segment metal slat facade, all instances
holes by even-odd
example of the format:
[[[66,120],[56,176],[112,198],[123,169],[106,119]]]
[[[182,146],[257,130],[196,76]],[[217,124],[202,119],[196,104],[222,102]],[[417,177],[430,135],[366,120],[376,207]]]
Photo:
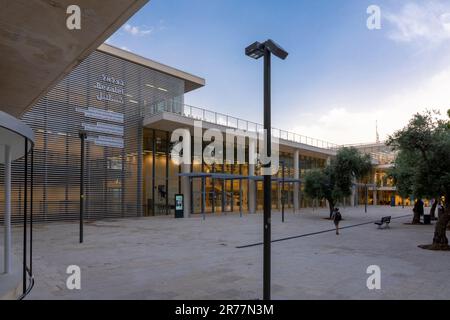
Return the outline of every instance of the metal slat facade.
[[[108,128],[123,127],[123,137],[116,133],[105,133],[88,131],[88,137],[106,136],[115,139],[123,138],[123,148],[118,147],[97,145],[92,141],[86,143],[85,176],[85,217],[92,220],[106,218],[131,217],[141,216],[143,212],[142,185],[143,145],[142,110],[147,106],[166,100],[172,100],[183,104],[184,81],[106,53],[95,51],[23,116],[22,120],[34,130],[36,138],[34,172],[34,216],[36,221],[48,221],[77,220],[79,215],[80,149],[79,131],[83,124],[94,127],[99,123]],[[12,200],[13,221],[19,221],[23,210],[23,159],[13,163]],[[123,124],[116,120],[89,117],[79,110],[94,108],[123,115]],[[110,94],[116,100],[122,100],[124,103],[97,99],[100,94]],[[104,76],[121,80],[115,84],[105,80]],[[118,93],[99,89],[99,87],[117,88]],[[3,219],[3,204],[0,202],[0,219]],[[3,200],[3,181],[1,181],[0,190]],[[3,179],[3,167],[0,167],[0,179]]]

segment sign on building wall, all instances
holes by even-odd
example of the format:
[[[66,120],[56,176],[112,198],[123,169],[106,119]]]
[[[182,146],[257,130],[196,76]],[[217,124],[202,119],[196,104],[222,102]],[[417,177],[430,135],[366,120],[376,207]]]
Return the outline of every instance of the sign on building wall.
[[[119,113],[107,110],[104,110],[92,107],[88,107],[87,109],[81,108],[76,108],[77,113],[78,112],[82,112],[83,113],[85,117],[101,120],[104,120],[119,123],[124,123],[124,115],[121,113]]]
[[[121,138],[117,138],[106,136],[98,136],[96,137],[92,136],[87,137],[87,141],[93,142],[95,145],[100,146],[118,148],[123,149],[124,145],[124,140]]]
[[[98,101],[107,101],[114,102],[122,104],[124,103],[124,89],[125,83],[123,80],[104,74],[102,74],[99,80],[93,87],[98,90],[96,97]]]
[[[122,137],[124,136],[124,114],[92,107],[86,108],[76,108],[77,112],[83,113],[84,117],[97,120],[102,120],[94,124],[86,122],[81,122],[81,127],[88,132],[87,141],[91,142],[98,146],[117,148],[124,149],[124,141]],[[98,90],[96,97],[98,101],[106,101],[117,102],[123,104],[124,102],[123,96],[125,93],[125,83],[123,80],[104,74],[103,73],[93,87]],[[101,121],[106,121],[116,123],[114,124],[106,123]],[[91,134],[93,133],[102,134],[97,136]]]
[[[124,130],[123,126],[112,125],[110,124],[98,122],[95,124],[82,123],[82,128],[83,126],[84,130],[93,132],[109,134],[121,136],[125,135],[124,134]]]

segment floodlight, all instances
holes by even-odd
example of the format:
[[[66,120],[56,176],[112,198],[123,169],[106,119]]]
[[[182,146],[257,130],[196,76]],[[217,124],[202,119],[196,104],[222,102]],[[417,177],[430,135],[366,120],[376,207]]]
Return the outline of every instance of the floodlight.
[[[256,59],[257,59],[261,58],[264,54],[264,49],[265,51],[264,44],[263,46],[260,42],[256,42],[252,44],[245,49],[245,54],[250,57]]]
[[[256,42],[252,44],[245,49],[245,54],[250,57],[256,59],[257,59],[261,58],[264,54],[265,50],[267,50],[279,58],[283,60],[287,59],[288,53],[287,51],[286,51],[274,41],[270,39],[264,42],[265,43]]]
[[[283,60],[284,60],[287,58],[288,54],[288,52],[286,51],[280,46],[275,42],[273,40],[269,39],[264,44],[265,48],[266,48],[273,54],[279,58]]]

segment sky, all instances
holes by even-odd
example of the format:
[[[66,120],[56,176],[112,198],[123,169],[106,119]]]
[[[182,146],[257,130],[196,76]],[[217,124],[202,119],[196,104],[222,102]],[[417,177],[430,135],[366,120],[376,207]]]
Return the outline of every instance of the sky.
[[[244,48],[255,41],[274,40],[290,53],[285,61],[274,58],[272,64],[272,123],[274,127],[339,144],[366,143],[376,141],[376,121],[381,140],[404,126],[414,113],[426,110],[440,110],[444,115],[450,107],[450,0],[219,0],[151,0],[106,42],[110,44],[207,79],[206,86],[185,95],[185,103],[260,123],[263,121],[263,60],[254,60],[244,55]],[[381,29],[371,30],[367,27],[369,5],[377,5],[381,10]]]

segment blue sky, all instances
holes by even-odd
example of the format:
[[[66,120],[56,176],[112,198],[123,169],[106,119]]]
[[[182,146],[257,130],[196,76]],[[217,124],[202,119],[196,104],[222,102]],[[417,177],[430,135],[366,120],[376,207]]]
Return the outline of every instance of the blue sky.
[[[371,0],[277,0],[152,0],[109,39],[108,43],[205,78],[207,83],[205,87],[186,95],[186,103],[262,123],[262,62],[250,59],[244,55],[244,47],[253,42],[272,38],[291,53],[286,61],[273,60],[273,126],[337,143],[355,143],[375,141],[375,123],[378,119],[381,139],[404,125],[413,113],[427,108],[445,110],[450,107],[450,0]],[[381,8],[382,30],[370,30],[366,27],[367,7],[373,3]]]

